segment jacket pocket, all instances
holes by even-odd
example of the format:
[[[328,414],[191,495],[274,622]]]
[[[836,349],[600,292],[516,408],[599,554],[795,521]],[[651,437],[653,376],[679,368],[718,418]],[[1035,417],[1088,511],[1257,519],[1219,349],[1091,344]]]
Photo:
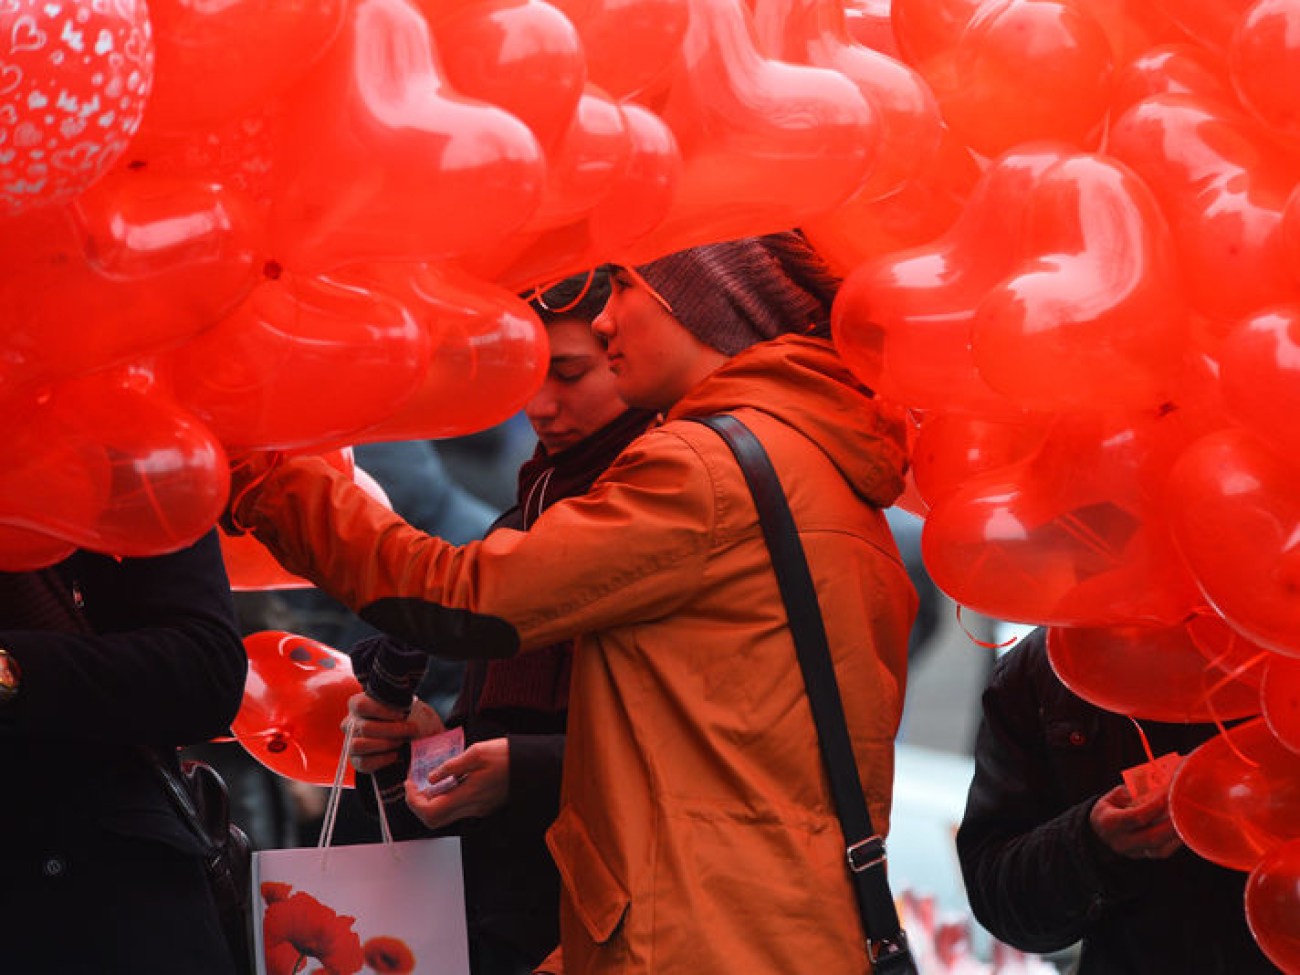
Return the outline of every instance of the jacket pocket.
[[[624,918],[630,902],[625,886],[611,869],[591,838],[584,823],[571,806],[565,806],[547,834],[547,842],[575,912],[595,944],[604,944],[611,938]]]

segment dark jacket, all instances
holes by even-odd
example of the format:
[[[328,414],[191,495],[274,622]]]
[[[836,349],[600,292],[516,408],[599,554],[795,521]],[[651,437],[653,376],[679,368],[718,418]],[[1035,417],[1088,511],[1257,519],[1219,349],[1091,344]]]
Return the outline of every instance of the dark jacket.
[[[0,968],[29,975],[78,973],[148,975],[226,975],[234,970],[219,929],[200,858],[202,847],[167,798],[142,750],[151,746],[174,762],[176,747],[225,734],[241,702],[247,661],[237,630],[215,532],[188,549],[155,558],[120,560],[79,551],[51,573],[34,574],[67,601],[73,624],[20,618],[32,600],[10,600],[0,620],[0,641],[23,668],[19,698],[0,711],[0,838]],[[0,584],[14,590],[26,581],[1,573]],[[78,615],[73,600],[79,601],[83,632],[72,629]]]
[[[974,916],[997,938],[1023,950],[1049,953],[1083,940],[1080,973],[1179,975],[1277,972],[1251,938],[1244,919],[1244,873],[1216,866],[1184,848],[1167,860],[1135,860],[1114,854],[1097,839],[1087,820],[1097,798],[1120,783],[1122,770],[1147,760],[1133,720],[1089,705],[1065,688],[1050,669],[1043,630],[1039,628],[1000,661],[983,696],[983,715],[975,751],[976,768],[956,845]],[[1182,725],[1143,721],[1141,725],[1156,756],[1174,750],[1184,755],[1216,733],[1214,725]]]

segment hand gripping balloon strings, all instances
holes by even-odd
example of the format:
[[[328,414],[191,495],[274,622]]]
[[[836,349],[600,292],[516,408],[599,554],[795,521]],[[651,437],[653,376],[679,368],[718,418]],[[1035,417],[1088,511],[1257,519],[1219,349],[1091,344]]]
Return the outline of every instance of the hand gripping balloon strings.
[[[248,494],[265,480],[278,464],[282,456],[281,452],[271,452],[263,470],[252,477],[229,502],[229,516],[228,520],[233,529],[240,534],[247,534],[252,527],[241,523],[237,514],[238,509]],[[241,459],[233,465],[232,472],[251,466],[261,455],[254,454]]]

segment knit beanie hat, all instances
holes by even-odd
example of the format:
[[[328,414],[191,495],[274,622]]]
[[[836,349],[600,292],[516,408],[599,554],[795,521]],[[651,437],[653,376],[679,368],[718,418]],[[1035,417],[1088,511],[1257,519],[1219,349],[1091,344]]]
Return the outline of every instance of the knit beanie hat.
[[[754,344],[788,332],[825,332],[839,280],[798,230],[704,245],[679,252],[635,268],[640,275],[668,304],[674,317],[702,342],[730,357]]]

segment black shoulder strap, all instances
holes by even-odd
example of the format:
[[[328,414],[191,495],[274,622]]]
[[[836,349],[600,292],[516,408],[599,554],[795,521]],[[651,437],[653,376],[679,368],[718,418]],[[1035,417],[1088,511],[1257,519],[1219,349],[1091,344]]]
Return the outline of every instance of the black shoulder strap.
[[[692,419],[715,430],[731,448],[751,490],[786,609],[809,699],[833,799],[844,835],[847,863],[856,893],[874,971],[883,975],[916,971],[888,884],[884,843],[872,826],[853,752],[817,595],[789,505],[777,475],[762,444],[740,420],[727,414]]]

